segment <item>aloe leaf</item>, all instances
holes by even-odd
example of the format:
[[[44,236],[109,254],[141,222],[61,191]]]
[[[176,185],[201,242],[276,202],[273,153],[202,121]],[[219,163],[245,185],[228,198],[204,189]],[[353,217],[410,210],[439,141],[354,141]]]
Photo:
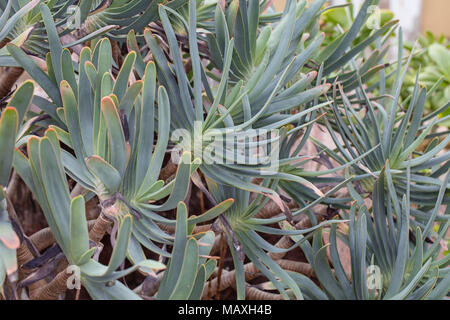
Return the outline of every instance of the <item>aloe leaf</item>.
[[[52,58],[53,68],[56,79],[58,85],[63,79],[61,67],[61,57],[63,49],[58,33],[56,29],[56,26],[49,8],[46,4],[41,4],[40,7],[41,12],[44,24],[47,31],[49,45],[50,47],[50,53]]]
[[[75,94],[78,92],[78,86],[75,75],[73,63],[70,51],[67,49],[63,49],[61,55],[61,72],[63,79],[67,81]]]
[[[109,262],[107,270],[104,275],[108,275],[115,271],[122,263],[125,259],[132,228],[132,219],[131,215],[124,215],[121,219],[118,236],[116,242],[114,249]]]
[[[162,280],[160,290],[158,291],[157,298],[162,299],[169,299],[171,291],[174,287],[178,280],[183,262],[185,258],[184,256],[187,243],[187,209],[184,203],[180,202],[177,207],[177,221],[176,228],[174,245],[172,253],[172,258]]]
[[[114,93],[117,97],[120,102],[124,96],[127,89],[130,76],[132,69],[133,69],[136,58],[136,53],[133,51],[126,56],[116,80],[113,91]]]
[[[397,256],[396,258],[391,282],[388,287],[384,297],[386,299],[392,298],[402,285],[403,280],[406,266],[406,261],[408,257],[409,251],[409,208],[406,208],[406,195],[403,199],[402,214],[399,218],[401,221],[400,238],[398,243]]]
[[[107,128],[108,142],[109,142],[111,161],[111,165],[116,168],[120,175],[124,174],[127,162],[127,150],[124,132],[119,115],[117,108],[113,100],[109,97],[103,97],[101,104],[102,113],[104,117]]]
[[[157,179],[163,162],[169,139],[170,117],[170,105],[166,90],[161,86],[158,91],[158,132],[159,134],[157,143],[154,149],[150,164],[146,173],[145,178],[140,188],[140,192],[142,192],[150,185],[154,183]],[[152,114],[150,113],[148,116]]]
[[[197,271],[198,262],[199,256],[199,248],[196,239],[189,239],[187,243],[184,255],[183,263],[180,271],[178,280],[169,298],[170,299],[179,300],[183,300],[187,299],[190,295],[194,287]]]
[[[11,107],[7,107],[2,113],[0,119],[0,144],[2,147],[3,152],[0,158],[0,185],[6,186],[8,182],[13,161],[14,157],[13,151],[15,146],[16,138],[16,134],[18,127],[18,121],[19,115],[16,109]]]
[[[232,243],[231,239],[228,240],[228,244],[231,254],[232,254],[233,262],[235,270],[236,278],[236,287],[237,299],[240,300],[245,300],[245,289],[246,285],[245,280],[245,272],[243,263],[239,256],[239,255],[236,250],[236,249]]]
[[[141,300],[143,299],[119,281],[114,282],[113,286],[106,287],[104,283],[98,283],[88,280],[83,281],[83,285],[87,290],[89,294],[93,299],[102,300]]]
[[[204,265],[201,265],[197,274],[195,280],[192,290],[188,298],[188,300],[201,300],[201,297],[203,292],[204,286],[206,279],[206,269]]]
[[[58,88],[43,70],[29,57],[18,47],[12,44],[8,44],[7,49],[14,58],[30,75],[43,89],[49,96],[57,106],[62,104],[60,94]]]
[[[7,106],[14,107],[18,112],[18,123],[20,127],[24,119],[26,113],[31,103],[33,98],[34,88],[34,83],[29,80],[24,82],[17,88]]]
[[[46,214],[47,220],[58,243],[67,256],[70,252],[70,220],[69,216],[70,212],[70,196],[63,169],[58,154],[59,150],[56,150],[54,145],[50,142],[50,138],[46,137],[39,142],[39,153],[38,158],[32,161],[40,161],[40,174],[42,178],[42,183],[44,187],[46,199],[48,202],[48,210]],[[40,201],[42,206],[42,201]]]
[[[89,249],[89,236],[87,226],[86,216],[85,209],[85,202],[83,196],[78,196],[72,200],[70,210],[70,244],[71,258],[76,264],[82,261],[82,257]]]
[[[144,179],[148,169],[148,159],[151,159],[153,150],[154,128],[155,103],[156,85],[156,68],[154,62],[149,62],[146,67],[143,82],[141,109],[141,117],[139,125],[139,135],[136,144],[136,149],[139,156],[136,160],[136,167],[135,171],[136,175],[136,186],[140,187]],[[163,124],[161,116],[159,122]],[[159,109],[161,113],[163,109]]]
[[[188,223],[191,224],[196,224],[212,220],[224,212],[234,204],[234,199],[229,199],[217,204],[217,205],[198,216],[193,216],[189,217]]]

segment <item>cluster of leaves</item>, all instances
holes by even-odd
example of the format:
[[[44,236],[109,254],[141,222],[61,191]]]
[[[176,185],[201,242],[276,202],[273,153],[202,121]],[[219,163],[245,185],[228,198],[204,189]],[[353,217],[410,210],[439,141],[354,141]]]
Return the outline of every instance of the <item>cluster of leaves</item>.
[[[449,77],[450,68],[448,63],[450,56],[448,41],[444,35],[437,37],[428,30],[424,35],[420,35],[414,43],[406,41],[403,45],[404,49],[412,56],[410,66],[405,77],[404,84],[401,90],[401,100],[406,101],[412,95],[416,81],[416,76],[419,71],[419,81],[423,85],[433,94],[427,100],[425,105],[427,113],[433,112],[441,107],[450,100]],[[326,47],[330,45],[340,37],[342,37],[342,32],[349,29],[354,20],[352,0],[348,0],[348,4],[336,6],[332,7],[323,14],[321,21],[322,25],[321,29],[326,33],[326,40],[322,43]],[[375,17],[379,17],[380,28],[394,19],[394,13],[387,9],[374,10],[366,25],[361,31],[361,35],[353,41],[357,44],[369,35],[371,30],[375,25]],[[393,83],[393,76],[397,67],[395,62],[393,66],[386,69],[388,73],[387,81],[392,87]],[[439,117],[446,119],[439,123],[440,126],[449,127],[449,121],[445,117],[449,115],[448,112],[442,112]],[[371,46],[375,48],[375,43]]]
[[[415,75],[420,69],[419,81],[431,90],[435,90],[435,92],[426,103],[426,109],[431,112],[436,110],[450,100],[450,66],[448,62],[450,58],[450,48],[447,40],[444,35],[437,37],[428,31],[417,39],[418,49],[411,62],[411,70],[408,71],[405,81],[405,88],[402,93],[402,97],[407,98],[411,92],[415,79]],[[450,123],[447,119],[439,124],[449,128]],[[408,43],[404,45],[408,51],[412,51],[413,45]],[[449,115],[448,111],[439,115],[443,118]]]
[[[234,266],[232,283],[238,299],[275,296],[286,299],[436,299],[446,297],[450,286],[449,255],[439,256],[450,224],[450,212],[438,213],[448,202],[450,152],[444,151],[450,140],[448,133],[431,133],[440,121],[436,116],[448,110],[448,100],[431,113],[424,113],[426,103],[440,88],[427,91],[417,77],[409,97],[400,97],[413,54],[405,63],[400,49],[394,75],[387,75],[384,61],[389,41],[398,23],[389,15],[373,30],[370,9],[378,1],[366,0],[354,18],[342,20],[342,7],[324,7],[326,1],[288,0],[282,13],[265,13],[270,1],[65,1],[2,1],[2,38],[10,42],[1,49],[0,65],[21,66],[34,80],[24,82],[9,100],[0,120],[0,187],[0,279],[3,297],[17,297],[16,283],[27,288],[31,299],[55,298],[66,291],[67,271],[57,269],[56,261],[78,268],[82,285],[93,299],[201,299],[213,281],[219,293],[224,262],[212,256],[216,242],[225,236]],[[20,176],[42,209],[53,240],[49,249],[41,254],[22,230],[8,193],[11,168]],[[252,154],[255,142],[238,138],[250,130],[278,130],[277,136],[255,137],[259,143],[276,144],[276,164]],[[302,250],[316,280],[285,266],[280,256]],[[223,140],[177,141],[176,131],[181,129],[195,137],[235,136],[222,154],[213,154],[210,149],[223,144]],[[174,165],[166,156],[178,142],[183,150],[171,180],[161,179],[161,171]],[[208,208],[197,214],[188,214],[193,196],[194,187],[205,197]],[[113,249],[107,265],[98,261],[104,233],[109,232]],[[376,288],[368,286],[366,268],[378,265],[381,282]],[[340,34],[330,41],[320,29],[331,32],[321,17],[341,24]],[[311,132],[316,125],[326,129],[334,146],[313,138]],[[120,280],[137,271],[147,278],[133,289]],[[345,273],[337,239],[350,250],[350,274]],[[71,5],[79,15],[79,30],[70,30],[66,11]],[[88,222],[86,201],[99,202],[100,213],[96,219]],[[268,282],[253,286],[248,283],[260,273]],[[319,204],[329,206],[330,215],[317,214]],[[313,161],[324,169],[310,171],[304,167]],[[317,153],[305,154],[308,145],[316,146]],[[260,214],[274,203],[268,218]],[[48,283],[44,282],[53,271],[59,273]],[[323,244],[323,233],[329,233],[329,244]],[[72,49],[79,44],[87,44],[81,51]],[[37,95],[36,84],[46,93]],[[247,268],[256,268],[255,274],[246,273]],[[305,228],[301,222],[302,217],[310,222]],[[34,257],[22,262],[27,252]],[[399,48],[404,48],[400,30]],[[34,287],[43,280],[43,288]],[[31,265],[34,273],[26,274]]]

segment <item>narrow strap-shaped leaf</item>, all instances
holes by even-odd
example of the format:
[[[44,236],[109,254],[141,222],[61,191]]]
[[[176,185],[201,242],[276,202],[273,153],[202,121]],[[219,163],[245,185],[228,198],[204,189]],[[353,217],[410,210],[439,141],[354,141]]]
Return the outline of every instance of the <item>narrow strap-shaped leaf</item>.
[[[196,0],[189,0],[189,43],[190,55],[192,62],[193,73],[194,83],[194,103],[196,118],[197,121],[202,121],[203,119],[202,91],[201,72],[202,65],[201,65],[198,47],[196,27],[197,27],[197,15]]]
[[[131,235],[132,227],[132,216],[127,214],[122,219],[120,224],[118,236],[116,240],[116,244],[113,250],[110,261],[109,260],[108,268],[105,274],[106,275],[110,274],[116,270],[120,266],[124,260],[126,256],[129,240]]]
[[[91,50],[85,46],[80,53],[79,76],[79,83],[77,95],[78,95],[78,106],[81,132],[81,136],[84,148],[87,156],[91,156],[94,152],[93,143],[93,122],[94,94],[91,87],[96,83],[91,84],[88,76],[86,63],[90,63],[91,55]],[[95,77],[92,78],[95,82]]]
[[[353,278],[353,285],[355,289],[358,299],[363,300],[368,299],[369,293],[368,294],[366,271],[366,251],[368,234],[367,233],[367,224],[365,215],[360,215],[357,220],[355,236],[355,247],[354,247],[356,259],[355,264],[357,268]]]
[[[13,161],[14,157],[14,152],[16,139],[16,135],[18,128],[18,120],[19,116],[17,110],[11,107],[7,107],[2,113],[0,119],[0,144],[2,151],[2,155],[0,158],[0,185],[6,186],[8,182]]]
[[[177,220],[174,244],[172,255],[168,269],[166,270],[159,290],[157,296],[160,299],[168,299],[171,293],[171,291],[174,287],[179,277],[182,265],[184,258],[185,250],[187,243],[187,210],[186,206],[183,202],[179,202],[177,209]]]
[[[448,184],[450,180],[450,170],[448,170],[445,177],[443,182],[440,188],[438,196],[437,195],[435,206],[423,231],[423,236],[424,238],[428,237],[432,229],[432,227],[435,221],[435,217],[437,216],[439,209],[442,203],[444,197],[446,193]]]
[[[403,283],[406,263],[409,253],[409,208],[406,208],[406,195],[404,195],[402,203],[402,215],[398,218],[402,220],[401,221],[400,238],[398,243],[397,256],[395,262],[394,269],[392,275],[392,279],[387,289],[386,293],[384,297],[386,299],[392,298],[398,291],[401,287]]]
[[[79,6],[80,14],[80,20],[82,24],[88,16],[89,12],[90,13],[93,1],[94,0],[87,0],[80,2]]]
[[[339,284],[334,277],[328,262],[326,254],[327,246],[323,246],[314,253],[314,257],[313,266],[318,279],[328,293],[336,299],[344,299],[345,295],[342,289]],[[314,243],[321,244],[322,241],[318,239],[322,237],[322,233],[320,231],[314,235]]]
[[[8,44],[7,49],[14,58],[30,75],[43,89],[53,101],[56,105],[60,106],[62,103],[60,94],[57,86],[41,68],[28,56],[18,47],[12,44]]]
[[[9,0],[6,5],[6,9],[5,7],[0,18],[0,28],[4,29],[5,24],[9,19],[10,14],[13,1]],[[1,36],[0,39],[1,40],[2,40]]]
[[[40,7],[41,12],[44,24],[47,31],[48,40],[50,48],[50,53],[52,58],[53,68],[56,79],[58,85],[63,79],[61,68],[61,57],[63,48],[57,31],[56,26],[49,8],[45,4],[41,4]]]
[[[238,254],[235,247],[232,242],[232,238],[231,240],[229,236],[228,239],[228,246],[232,255],[235,270],[236,278],[236,287],[237,299],[240,300],[245,300],[245,285],[246,287],[245,278],[245,272],[243,263]]]
[[[100,127],[102,123],[101,118],[102,113],[101,109],[102,91],[102,80],[105,73],[110,73],[112,66],[112,50],[110,41],[107,39],[102,39],[97,44],[92,54],[92,63],[86,61],[85,65],[87,74],[92,85],[94,85],[94,92],[95,96],[93,108],[93,128],[94,146],[98,146],[99,140],[102,135],[100,133]],[[94,72],[95,69],[98,72]]]
[[[148,159],[152,158],[154,135],[155,98],[156,90],[156,68],[154,62],[149,62],[145,69],[145,74],[143,78],[143,84],[142,97],[139,128],[139,134],[136,145],[137,153],[135,175],[136,173],[136,187],[140,187],[147,173],[149,165]],[[160,115],[158,123],[162,126],[169,125],[164,119]],[[168,106],[160,106],[159,112],[162,112],[163,108]],[[167,132],[167,128],[165,131],[162,127],[162,132]]]
[[[17,88],[7,106],[14,107],[17,111],[19,116],[18,119],[19,126],[21,125],[24,119],[26,112],[27,112],[33,98],[34,88],[34,84],[31,80],[27,80],[21,85]]]
[[[175,72],[177,77],[181,100],[184,109],[187,114],[191,114],[194,109],[191,99],[191,95],[189,91],[189,85],[183,65],[178,45],[175,34],[166,12],[166,8],[164,6],[160,6],[159,9],[161,20],[165,30],[168,40],[171,54],[174,61]]]
[[[374,0],[365,0],[357,16],[350,29],[346,34],[334,52],[329,57],[326,61],[335,61],[341,57],[357,36],[360,31],[362,26],[366,20],[367,15],[369,6],[373,4]]]
[[[284,297],[286,294],[285,290],[282,290],[283,284],[289,287],[293,292],[297,299],[303,299],[301,292],[297,285],[287,273],[274,261],[259,248],[257,246],[252,240],[252,239],[247,233],[243,232],[236,232],[239,236],[238,239],[244,248],[244,251],[246,254],[258,268],[262,272],[268,277],[277,288]],[[262,262],[266,267],[260,268]],[[274,278],[274,276],[279,277],[280,281]]]
[[[441,300],[445,298],[448,294],[450,285],[450,273],[448,273],[437,285],[426,299],[429,300]]]
[[[178,167],[175,179],[175,184],[169,197],[163,205],[157,207],[158,211],[163,211],[173,209],[179,201],[184,201],[187,195],[188,190],[189,186],[191,170],[191,154],[188,152],[183,153],[183,154]]]
[[[100,283],[88,280],[83,281],[83,285],[87,290],[90,296],[97,300],[142,300],[142,298],[127,287],[119,281],[115,281],[113,285],[109,287],[105,287],[105,283]]]
[[[283,32],[283,36],[281,39],[279,44],[276,49],[273,53],[273,57],[270,61],[265,72],[263,77],[261,81],[257,84],[249,98],[251,102],[255,96],[257,96],[273,81],[275,76],[279,71],[285,58],[292,36],[295,25],[294,23],[295,17],[295,10],[289,10],[288,15],[284,18],[287,19],[286,28]],[[293,4],[293,1],[288,3]],[[281,79],[285,76],[280,76]]]
[[[331,227],[329,239],[330,239],[330,254],[333,266],[336,273],[336,276],[339,281],[344,293],[348,299],[354,299],[354,293],[350,284],[348,280],[344,269],[342,265],[340,256],[338,252],[338,244],[336,231],[337,229],[337,224],[333,224]]]
[[[49,211],[46,213],[46,217],[58,243],[66,255],[70,255],[70,196],[63,168],[58,157],[58,152],[52,144],[49,138],[45,136],[39,143],[39,159],[37,159],[40,163],[40,172],[38,172],[41,176]],[[50,223],[54,220],[54,224]]]
[[[173,117],[172,122],[175,127],[190,128],[193,124],[194,118],[191,112],[183,107],[183,104],[180,91],[175,77],[172,71],[165,55],[163,51],[149,29],[144,30],[144,37],[151,51],[155,58],[155,62],[158,67],[160,73],[159,75],[159,81],[165,83],[165,86],[170,95],[171,101],[175,101],[171,105]]]
[[[146,66],[139,47],[134,30],[130,30],[130,31],[127,36],[127,45],[128,49],[130,52],[132,51],[136,52],[136,56],[135,67],[138,74],[141,78],[143,78],[145,73]]]
[[[248,25],[249,35],[248,33],[249,40],[250,50],[252,57],[253,60],[255,60],[256,54],[257,30],[258,32],[259,21],[260,5],[259,1],[250,1],[249,3],[248,14]]]
[[[71,54],[69,50],[68,49],[64,49],[61,54],[61,70],[63,79],[67,81],[71,87],[74,93],[78,93],[78,86],[75,75],[73,65]]]
[[[393,136],[393,130],[396,118],[396,114],[398,109],[398,105],[397,105],[399,98],[403,81],[407,71],[414,52],[411,52],[406,65],[402,74],[402,63],[401,65],[402,58],[403,38],[403,34],[400,30],[399,37],[399,52],[398,54],[399,58],[397,68],[397,74],[394,86],[393,87],[393,92],[394,98],[390,107],[389,112],[390,110],[388,121],[385,125],[382,142],[384,152],[388,155],[391,148],[391,143]]]
[[[417,102],[414,107],[414,111],[412,115],[411,123],[406,136],[404,143],[405,146],[409,146],[413,141],[416,135],[420,125],[420,123],[425,120],[422,119],[425,107],[426,97],[423,97],[424,94],[426,94],[426,89],[422,89],[420,92],[420,95]]]
[[[65,121],[67,125],[70,135],[74,151],[78,159],[84,159],[86,155],[85,154],[81,136],[81,132],[79,116],[78,105],[74,93],[72,89],[67,81],[61,81],[61,95],[63,100]]]
[[[140,192],[144,191],[145,187],[153,184],[157,179],[159,175],[167,147],[169,139],[170,123],[170,104],[168,96],[166,91],[164,87],[160,87],[158,91],[158,140],[152,156],[151,161],[146,174],[143,184],[142,184]]]
[[[424,277],[427,271],[430,269],[432,260],[430,258],[423,266],[414,276],[412,280],[406,285],[404,289],[403,289],[392,297],[389,298],[392,300],[401,300],[408,296],[420,282]]]
[[[125,137],[122,126],[120,118],[117,109],[113,100],[109,97],[104,97],[102,100],[101,106],[107,129],[111,160],[111,165],[116,168],[120,175],[124,174],[127,162],[127,151]]]
[[[218,204],[212,208],[208,210],[202,214],[198,216],[192,216],[188,219],[189,224],[196,224],[207,221],[211,221],[232,206],[234,202],[234,199],[228,199]]]
[[[71,256],[69,257],[74,263],[78,263],[82,257],[89,249],[89,237],[86,218],[85,206],[85,202],[83,196],[78,196],[72,200],[70,208],[70,248]]]
[[[120,103],[119,109],[124,112],[127,118],[128,119],[129,119],[138,97],[141,92],[143,85],[143,81],[139,80],[135,82],[126,90],[125,94]]]
[[[192,290],[188,298],[188,300],[201,300],[201,297],[203,292],[204,286],[206,279],[206,269],[204,265],[201,265],[197,274],[195,280]]]
[[[126,56],[115,83],[114,86],[113,92],[117,97],[119,101],[120,102],[121,102],[123,98],[128,87],[128,84],[131,72],[133,68],[136,58],[136,53],[133,51]]]
[[[191,238],[188,241],[185,249],[183,262],[180,271],[178,280],[169,298],[169,299],[174,300],[183,300],[188,299],[194,287],[196,276],[198,269],[199,249],[198,244],[196,240]]]
[[[397,25],[398,21],[399,20],[395,20],[388,23],[369,37],[365,39],[361,42],[356,45],[346,53],[341,56],[337,59],[332,61],[328,64],[324,70],[324,75],[328,75],[332,72],[344,66],[353,59],[357,55],[361,52],[387,30]],[[374,72],[378,69],[373,68]],[[367,73],[371,74],[368,71]]]

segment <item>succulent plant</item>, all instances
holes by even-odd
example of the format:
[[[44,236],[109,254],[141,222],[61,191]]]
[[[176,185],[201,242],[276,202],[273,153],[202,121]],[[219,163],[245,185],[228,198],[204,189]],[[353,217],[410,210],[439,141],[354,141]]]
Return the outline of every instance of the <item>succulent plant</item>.
[[[31,98],[34,90],[33,82],[27,81],[20,86],[16,91],[1,114],[0,119],[0,144],[2,147],[2,156],[0,159],[0,253],[0,291],[3,291],[3,286],[6,274],[13,285],[18,280],[16,252],[20,245],[21,240],[16,233],[18,231],[17,220],[15,228],[11,220],[9,212],[13,212],[14,210],[6,192],[6,188],[8,184],[13,164],[14,155],[14,151],[16,144],[20,144],[20,138],[29,128],[30,122],[26,123],[22,125],[25,114],[31,102]]]
[[[412,58],[411,63],[411,67],[405,78],[406,85],[401,94],[402,98],[406,99],[410,96],[414,83],[416,74],[420,71],[419,76],[419,80],[428,90],[433,92],[426,104],[426,110],[430,113],[441,108],[450,100],[450,91],[448,88],[450,77],[450,69],[447,63],[450,53],[448,45],[448,40],[443,36],[436,38],[431,32],[427,32],[426,34],[420,37],[417,41],[419,47]],[[445,119],[438,123],[441,126],[448,127],[449,121],[445,117],[449,115],[448,111],[440,114],[440,117]],[[405,48],[411,52],[414,44],[405,43]]]
[[[343,98],[342,104],[332,104],[331,108],[335,118],[327,119],[325,123],[337,147],[336,152],[325,147],[317,141],[318,145],[325,148],[327,153],[341,164],[348,163],[365,154],[370,150],[375,149],[372,153],[364,157],[359,166],[352,166],[356,175],[355,180],[361,180],[362,188],[367,192],[371,192],[374,179],[387,164],[392,172],[395,189],[389,190],[404,193],[408,187],[406,172],[409,164],[412,175],[411,179],[415,184],[411,186],[411,202],[423,206],[434,205],[442,181],[438,179],[446,172],[449,153],[438,154],[445,148],[449,141],[449,137],[439,133],[431,133],[432,128],[440,121],[436,117],[443,109],[424,115],[425,103],[428,96],[426,88],[422,87],[417,78],[414,90],[409,99],[407,109],[399,110],[400,96],[403,81],[409,62],[402,69],[401,64],[402,55],[400,50],[396,81],[391,89],[392,93],[390,98],[369,98],[367,90],[361,85],[355,94],[362,103],[355,108],[349,101],[341,88],[335,90],[340,90]],[[433,139],[424,152],[418,151],[419,146],[427,139]],[[336,131],[345,138],[343,144],[338,142]],[[380,77],[378,88],[385,88],[384,78]],[[402,49],[402,38],[400,33],[398,46]],[[448,202],[448,197],[444,197],[444,203]],[[438,137],[442,136],[442,142]]]
[[[375,29],[371,8],[379,1],[365,0],[355,17],[342,16],[346,6],[325,7],[325,1],[287,0],[283,12],[266,11],[272,1],[177,1],[57,1],[0,1],[0,39],[6,39],[0,53],[0,65],[24,69],[31,77],[10,94],[11,85],[1,101],[0,146],[0,298],[17,299],[26,293],[30,299],[60,299],[69,288],[83,286],[91,299],[208,299],[228,290],[238,299],[442,299],[449,295],[449,254],[445,255],[449,220],[448,204],[449,172],[448,132],[436,130],[449,106],[444,97],[437,109],[426,113],[426,104],[443,88],[423,86],[421,72],[415,72],[414,89],[402,97],[416,49],[405,59],[400,29],[397,61],[388,65],[384,62],[398,22],[387,12]],[[18,175],[37,203],[49,227],[27,237],[11,200]],[[439,53],[436,72],[446,77],[444,54]],[[316,138],[313,128],[322,128],[329,141]],[[432,57],[443,48],[434,47],[428,52]],[[342,26],[337,35],[330,24]],[[330,40],[323,31],[335,34]]]
[[[441,187],[437,201],[425,226],[417,226],[411,229],[410,222],[411,207],[409,189],[404,193],[401,201],[383,188],[385,183],[392,183],[388,166],[382,171],[374,186],[372,210],[368,209],[363,200],[350,184],[355,201],[349,213],[349,225],[346,230],[338,229],[337,225],[332,225],[329,231],[330,243],[324,246],[321,229],[315,234],[312,243],[302,242],[302,249],[313,268],[320,283],[319,287],[302,274],[292,274],[307,299],[349,299],[353,300],[382,299],[400,300],[443,299],[448,293],[450,278],[448,271],[448,258],[437,259],[441,249],[440,244],[450,225],[448,217],[441,223],[437,234],[432,235],[432,227],[436,220],[437,214],[443,198],[450,175],[447,174]],[[338,239],[342,246],[348,247],[351,261],[351,274],[346,274],[343,267],[338,243]],[[332,269],[327,259],[327,249],[331,258]],[[407,177],[410,183],[411,176],[409,173]],[[294,241],[301,241],[297,237]]]

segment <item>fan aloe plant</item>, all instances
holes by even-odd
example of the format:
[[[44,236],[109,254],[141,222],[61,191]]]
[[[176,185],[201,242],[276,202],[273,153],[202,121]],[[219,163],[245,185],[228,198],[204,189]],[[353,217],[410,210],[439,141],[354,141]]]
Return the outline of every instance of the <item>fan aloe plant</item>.
[[[156,270],[165,269],[166,266],[157,261],[145,259],[133,263],[132,267],[119,271],[115,271],[123,262],[129,250],[132,230],[136,225],[131,214],[123,213],[118,219],[119,227],[115,246],[107,266],[100,264],[95,257],[96,252],[99,248],[96,244],[92,246],[89,240],[89,233],[86,217],[84,197],[80,195],[71,200],[68,186],[64,177],[63,158],[55,129],[48,129],[43,138],[30,138],[27,144],[28,159],[21,152],[16,155],[16,168],[36,196],[55,237],[57,243],[61,249],[71,268],[75,267],[79,268],[81,284],[89,291],[91,297],[99,299],[136,299],[140,297],[120,282],[116,280],[140,268],[143,272],[152,273]],[[203,256],[208,256],[208,247],[212,246],[210,233],[198,236],[201,242],[206,248],[199,251],[199,246],[196,239],[187,235],[187,212],[184,203],[179,203],[178,209],[173,259],[183,259],[183,254],[184,249],[191,263],[183,267],[181,275],[179,274],[180,264],[176,263],[175,272],[170,267],[166,277],[170,275],[174,280],[164,280],[159,290],[169,290],[177,298],[183,297],[188,298],[191,293],[194,298],[200,294],[197,287],[203,288],[204,279],[213,269]],[[41,299],[47,299],[54,298],[66,290],[66,283],[70,278],[69,270],[62,270],[53,281],[43,287],[34,290],[30,293],[32,298]],[[191,292],[194,287],[197,272],[191,277],[183,277],[177,281],[177,276],[181,276],[185,273],[198,270],[191,265],[200,266],[199,284],[195,283],[195,292]],[[186,286],[192,278],[191,290],[186,294]],[[41,279],[37,278],[27,282],[29,285]],[[175,279],[175,288],[171,286]]]
[[[409,188],[403,195],[401,202],[395,194],[384,191],[384,183],[393,184],[388,167],[384,167],[374,186],[372,208],[368,208],[353,187],[349,185],[355,200],[349,212],[349,227],[343,230],[334,225],[329,229],[330,244],[325,247],[322,238],[322,231],[315,233],[312,245],[302,241],[302,249],[313,268],[320,283],[320,288],[304,275],[292,273],[292,275],[308,299],[390,299],[394,300],[405,299],[415,300],[424,299],[442,299],[448,294],[450,279],[448,268],[448,258],[438,258],[441,249],[439,244],[449,229],[450,225],[447,214],[445,220],[440,223],[438,234],[432,235],[432,228],[439,211],[450,175],[447,173],[442,185],[435,205],[425,226],[410,228],[411,205]],[[338,244],[338,239],[349,248],[351,264],[351,274],[347,274],[344,270]],[[333,270],[327,259],[327,249],[329,248]],[[406,177],[410,183],[411,174]]]
[[[428,97],[427,89],[421,86],[417,76],[414,90],[409,98],[408,106],[399,107],[402,84],[409,62],[403,68],[401,63],[402,55],[400,49],[396,80],[389,98],[370,99],[367,90],[360,84],[355,95],[362,101],[363,109],[359,105],[355,108],[343,91],[341,87],[334,89],[341,92],[342,102],[330,105],[335,118],[325,120],[325,124],[336,145],[336,152],[330,150],[318,141],[315,143],[325,149],[328,154],[341,164],[350,162],[362,155],[366,154],[367,150],[376,148],[372,153],[363,158],[359,166],[354,166],[355,180],[360,180],[363,190],[371,192],[373,185],[374,177],[378,176],[387,161],[393,177],[395,188],[389,191],[405,192],[408,186],[406,174],[406,170],[409,164],[412,175],[410,180],[416,183],[411,188],[411,202],[421,206],[434,205],[442,181],[438,179],[444,174],[448,167],[449,152],[441,152],[450,141],[448,135],[430,132],[439,121],[437,115],[448,107],[448,103],[429,115],[424,114],[425,103]],[[432,139],[425,151],[421,152],[417,149],[427,139]],[[342,137],[346,137],[343,144],[339,143],[336,132]],[[384,77],[380,78],[379,87],[384,87]],[[400,33],[398,46],[402,49],[402,38]],[[448,202],[448,197],[444,197],[444,203]]]
[[[1,188],[0,195],[0,241],[1,239],[0,248],[1,255],[0,264],[0,285],[3,285],[6,274],[14,280],[11,276],[16,273],[17,269],[16,254],[16,250],[19,246],[19,239],[15,232],[9,219],[7,202],[4,187],[8,182],[13,159],[12,157],[15,144],[15,133],[17,132],[18,120],[18,113],[16,109],[8,107],[2,114],[0,120],[0,142],[8,156],[2,157],[0,168],[0,184]]]
[[[333,39],[325,39],[323,20],[347,9],[340,6],[326,7],[326,1],[287,0],[283,12],[268,11],[271,1],[222,0],[218,1],[6,1],[0,2],[3,46],[0,65],[22,68],[32,77],[0,101],[0,148],[0,298],[60,299],[66,297],[69,289],[77,289],[76,298],[107,299],[220,299],[226,294],[238,299],[441,299],[449,295],[448,255],[444,255],[449,225],[448,201],[449,176],[448,132],[437,131],[438,115],[449,110],[447,101],[431,113],[424,113],[426,103],[442,88],[424,88],[417,74],[412,93],[402,98],[403,83],[415,51],[405,60],[400,29],[397,60],[386,70],[389,47],[398,24],[390,15],[378,22],[371,11],[378,0],[365,0],[354,17],[338,20],[342,27]],[[49,227],[29,235],[14,207],[22,206],[14,196],[18,186],[30,191]]]
[[[17,220],[14,228],[10,218],[10,213],[14,212],[12,205],[8,198],[7,189],[14,157],[14,150],[16,145],[20,145],[20,139],[26,132],[29,128],[33,120],[27,122],[22,125],[25,115],[30,104],[34,89],[34,84],[28,80],[20,86],[12,97],[0,118],[0,143],[2,150],[2,156],[0,162],[0,249],[1,253],[0,266],[0,279],[1,291],[3,291],[3,285],[6,274],[13,283],[18,280],[17,267],[16,250],[19,248],[21,240],[15,232],[21,232],[20,227],[18,229]],[[24,234],[19,234],[22,238]]]

